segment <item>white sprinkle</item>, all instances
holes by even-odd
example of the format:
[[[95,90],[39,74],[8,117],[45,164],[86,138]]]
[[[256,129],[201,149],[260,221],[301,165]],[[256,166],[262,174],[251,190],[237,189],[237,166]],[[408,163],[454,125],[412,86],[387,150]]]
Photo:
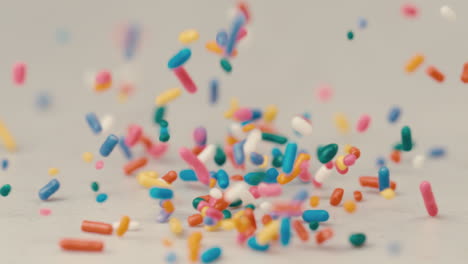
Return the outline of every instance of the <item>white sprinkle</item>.
[[[112,126],[114,122],[114,117],[110,115],[104,115],[101,120],[101,124],[103,132],[105,132],[109,130]]]
[[[197,156],[200,161],[205,164],[209,161],[212,160],[215,154],[216,150],[216,146],[212,144],[206,146],[201,153]]]
[[[245,139],[247,133],[243,132],[242,127],[239,123],[232,123],[230,127],[230,132],[233,137],[240,141],[241,140]]]
[[[440,14],[446,19],[452,22],[456,20],[456,15],[455,11],[448,6],[442,6],[440,9]]]
[[[426,159],[427,158],[423,155],[418,155],[414,157],[412,162],[413,166],[415,169],[419,169],[422,168]]]
[[[291,121],[291,125],[294,130],[298,132],[302,135],[306,136],[311,134],[312,132],[312,127],[311,123],[304,119],[303,117],[299,116],[294,116]]]
[[[209,191],[209,195],[215,199],[221,199],[223,196],[223,194],[221,190],[217,188],[213,188]]]
[[[322,165],[318,170],[315,175],[315,181],[319,183],[323,183],[331,174],[332,173],[332,169],[328,169],[325,165]]]
[[[227,202],[231,203],[239,199],[244,192],[251,193],[248,191],[248,187],[247,183],[243,182],[238,182],[234,184],[233,184],[225,191],[224,198]]]
[[[140,229],[140,223],[136,221],[130,221],[129,227],[128,230],[131,231],[136,231]],[[120,223],[121,222],[114,222],[113,224],[113,228],[116,229],[119,227]]]
[[[258,143],[261,141],[262,137],[262,132],[258,129],[253,129],[248,135],[246,140],[244,144],[244,152],[246,156],[249,156],[251,152],[255,152],[257,148]]]
[[[272,204],[270,202],[264,201],[266,202],[262,202],[259,206],[259,207],[264,213],[268,213],[270,212],[272,208]]]

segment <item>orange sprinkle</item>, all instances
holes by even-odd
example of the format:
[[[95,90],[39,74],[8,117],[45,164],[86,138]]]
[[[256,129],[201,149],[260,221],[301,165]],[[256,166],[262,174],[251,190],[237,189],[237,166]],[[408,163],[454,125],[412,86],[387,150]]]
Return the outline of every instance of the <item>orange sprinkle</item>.
[[[304,240],[304,242],[309,240],[309,234],[307,230],[305,229],[303,224],[301,220],[294,220],[292,224],[293,227],[296,232],[296,233],[303,242]]]
[[[364,187],[377,188],[379,187],[378,178],[379,177],[371,176],[360,176],[359,179],[360,185]],[[396,189],[396,183],[393,181],[391,181],[390,184],[390,188],[394,190]]]
[[[353,193],[355,201],[359,202],[360,201],[361,201],[363,197],[361,192],[356,190],[357,191],[353,191],[355,192]]]
[[[235,181],[243,181],[243,176],[241,175],[232,175],[231,177],[230,175],[230,180]]]
[[[426,73],[436,81],[439,82],[443,82],[445,78],[444,74],[438,70],[438,69],[433,66],[428,66],[426,70]]]
[[[256,128],[256,125],[252,123],[248,124],[247,124],[242,127],[242,131],[244,132],[248,132]]]
[[[272,221],[272,217],[268,214],[264,214],[266,215],[263,215],[262,219],[262,223],[263,225],[267,225],[268,223]]]
[[[170,214],[174,212],[175,210],[175,208],[173,204],[170,200],[165,200],[162,204],[162,209],[163,207],[165,211]]]
[[[390,158],[391,160],[396,163],[400,163],[401,159],[401,152],[397,150],[393,150],[390,156]]]
[[[333,192],[331,196],[330,197],[330,204],[333,206],[335,206],[339,205],[342,199],[344,193],[344,189],[340,188],[336,188]]]
[[[329,240],[333,235],[333,230],[330,228],[325,228],[318,232],[317,232],[315,237],[316,239],[317,244],[321,244],[327,240]]]
[[[130,175],[135,171],[145,166],[147,166],[146,165],[148,161],[146,157],[144,157],[128,162],[124,167],[124,171],[126,175]]]
[[[309,202],[310,206],[315,208],[316,207],[319,205],[320,201],[320,197],[318,196],[311,196],[309,200]]]
[[[349,213],[353,213],[356,209],[356,205],[354,201],[353,200],[349,200],[345,202],[344,202],[343,206],[346,212],[347,211]]]
[[[172,247],[173,243],[172,240],[168,239],[169,238],[164,238],[162,241],[163,245],[166,247]]]

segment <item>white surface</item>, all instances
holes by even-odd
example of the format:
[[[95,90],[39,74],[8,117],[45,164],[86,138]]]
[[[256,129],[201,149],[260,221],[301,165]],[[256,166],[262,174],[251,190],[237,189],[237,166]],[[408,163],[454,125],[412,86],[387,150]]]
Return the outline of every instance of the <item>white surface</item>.
[[[303,147],[314,153],[317,145],[333,142],[355,144],[364,153],[346,176],[332,174],[321,191],[297,182],[288,185],[283,196],[289,198],[299,189],[305,188],[322,199],[320,208],[329,210],[332,219],[325,225],[334,229],[335,237],[321,247],[312,242],[303,245],[296,238],[288,248],[275,247],[268,253],[258,253],[235,244],[235,232],[204,233],[203,248],[219,245],[223,247],[222,263],[465,263],[468,256],[466,239],[468,219],[467,198],[468,174],[466,138],[468,131],[466,122],[468,87],[459,81],[462,65],[466,62],[468,1],[412,1],[422,8],[418,19],[405,19],[400,13],[400,7],[405,1],[362,0],[348,1],[294,1],[256,0],[252,7],[253,21],[248,42],[241,45],[230,77],[219,68],[219,58],[204,49],[205,42],[214,38],[219,29],[229,27],[230,21],[226,16],[234,1],[215,0],[189,1],[176,0],[170,1],[70,1],[5,1],[0,11],[0,31],[2,35],[0,54],[0,117],[15,135],[21,149],[13,155],[0,148],[0,156],[10,159],[10,169],[0,172],[0,183],[13,185],[9,197],[0,197],[0,246],[3,263],[163,263],[164,254],[171,250],[162,246],[161,239],[172,237],[181,264],[186,262],[186,240],[172,236],[167,225],[155,222],[160,207],[137,182],[134,176],[125,176],[122,171],[125,157],[117,150],[106,161],[101,172],[81,160],[81,153],[91,150],[99,160],[98,149],[107,135],[93,136],[83,119],[85,114],[93,110],[99,116],[110,114],[116,118],[111,131],[121,135],[131,122],[143,125],[147,134],[156,139],[159,131],[152,123],[155,96],[162,91],[180,85],[166,65],[168,59],[181,48],[176,36],[184,29],[197,28],[201,39],[192,45],[193,55],[186,68],[201,89],[196,95],[184,94],[170,106],[167,117],[170,123],[171,139],[170,155],[150,163],[146,169],[155,169],[162,175],[169,170],[186,168],[176,152],[180,146],[192,146],[191,131],[200,124],[208,128],[208,144],[222,142],[229,123],[222,118],[232,96],[237,96],[242,106],[261,107],[274,103],[279,105],[280,111],[277,123],[289,137],[294,138],[289,122],[295,114],[311,111],[314,133],[309,137],[294,139]],[[341,207],[331,208],[326,199],[335,187],[346,188],[344,200],[350,199],[354,190],[359,188],[357,176],[376,175],[375,159],[378,154],[388,156],[391,145],[399,139],[399,129],[406,124],[411,125],[417,146],[414,152],[404,155],[402,165],[390,165],[391,178],[398,182],[397,197],[389,202],[372,190],[363,190],[364,198],[353,215],[347,214]],[[98,96],[83,82],[83,74],[101,69],[122,69],[138,81],[136,94],[125,104],[118,103],[116,87]],[[132,63],[125,63],[112,36],[118,25],[129,21],[142,23],[145,32],[141,50]],[[111,223],[126,214],[141,223],[141,230],[127,233],[123,238],[82,233],[79,225],[84,219]],[[192,197],[208,193],[208,188],[176,181],[175,216],[183,220],[195,212],[191,206]],[[363,113],[371,114],[373,121],[366,134],[342,136],[334,128],[332,117],[335,112],[345,112],[353,125]],[[105,252],[96,254],[63,252],[57,242],[64,237],[103,239],[106,244]],[[436,218],[428,217],[417,187],[422,180],[431,181],[441,214]],[[46,170],[50,167],[59,167],[62,187],[49,202],[41,202],[37,196],[37,191],[51,179]],[[446,145],[449,155],[441,160],[427,160],[421,170],[412,168],[412,158],[433,145]],[[11,65],[20,60],[28,63],[28,79],[22,88],[11,84]],[[426,63],[415,73],[407,76],[403,70],[405,62],[418,51],[426,55]],[[314,97],[314,89],[321,83],[330,83],[334,89],[334,98],[327,104],[319,103]],[[220,101],[214,108],[208,104],[208,81],[215,76],[220,78]],[[43,113],[34,108],[35,96],[41,91],[48,91],[53,97],[52,108]],[[446,81],[441,85],[427,77],[424,70],[427,65],[434,65],[446,74]],[[365,247],[356,250],[349,245],[348,236],[354,232],[365,232],[368,240]],[[402,118],[397,125],[389,125],[386,120],[387,111],[396,103],[403,108]],[[103,204],[98,204],[89,186],[95,180],[110,198]],[[448,24],[437,11],[446,4],[455,10],[458,20]],[[70,31],[69,45],[56,44],[55,31],[64,28]],[[402,252],[397,256],[390,256],[386,247],[399,243]],[[358,30],[357,19],[365,16],[369,24],[365,30]],[[39,216],[39,208],[52,208],[51,216]],[[349,29],[356,33],[353,42],[345,38]],[[320,166],[314,156],[312,172]],[[141,148],[135,155],[143,155]]]

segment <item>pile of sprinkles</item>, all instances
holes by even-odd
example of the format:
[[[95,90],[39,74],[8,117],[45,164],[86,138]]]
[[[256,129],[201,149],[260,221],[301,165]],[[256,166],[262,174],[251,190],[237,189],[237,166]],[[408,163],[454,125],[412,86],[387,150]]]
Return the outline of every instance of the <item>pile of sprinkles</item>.
[[[281,108],[272,104],[263,108],[243,105],[234,97],[223,114],[230,124],[222,144],[208,137],[210,131],[204,126],[194,127],[192,131],[186,131],[187,136],[193,138],[193,145],[181,147],[171,152],[171,119],[177,108],[170,108],[171,104],[181,96],[189,96],[205,88],[208,92],[207,105],[217,105],[223,88],[220,76],[213,76],[204,82],[196,82],[192,75],[194,66],[189,64],[192,57],[192,45],[201,40],[201,34],[195,29],[188,28],[176,35],[180,45],[173,54],[168,54],[167,69],[176,78],[178,87],[169,88],[155,96],[152,125],[157,127],[156,135],[137,122],[128,124],[125,131],[111,131],[114,117],[90,110],[83,114],[82,126],[87,126],[91,134],[105,136],[97,149],[83,151],[80,162],[102,171],[108,164],[105,159],[119,151],[127,161],[121,165],[121,174],[133,178],[147,193],[149,203],[155,203],[158,211],[153,223],[169,230],[174,237],[165,239],[161,244],[169,250],[157,263],[192,262],[210,263],[223,260],[223,253],[230,250],[222,245],[213,245],[202,241],[208,232],[220,231],[248,251],[269,252],[273,247],[289,247],[293,240],[320,245],[332,244],[337,235],[334,226],[328,223],[333,221],[333,208],[339,208],[349,214],[356,214],[371,199],[383,203],[398,197],[398,184],[392,177],[392,168],[403,163],[409,163],[416,169],[423,167],[425,162],[446,157],[448,151],[443,145],[432,146],[423,153],[418,153],[408,162],[407,153],[414,152],[418,131],[413,131],[411,126],[400,123],[405,110],[397,105],[391,106],[384,117],[365,113],[352,121],[344,112],[336,112],[331,120],[339,133],[345,138],[354,133],[365,134],[376,120],[384,120],[398,138],[398,142],[392,142],[385,154],[375,157],[375,173],[358,176],[352,189],[334,185],[328,194],[317,195],[316,190],[327,184],[330,178],[348,174],[364,155],[357,144],[343,144],[335,142],[322,142],[315,150],[299,144],[301,138],[313,135],[316,128],[311,115],[305,111],[290,117],[287,124],[274,124]],[[204,45],[207,51],[217,56],[221,75],[235,76],[235,58],[242,55],[240,44],[249,34],[249,26],[253,21],[248,2],[239,1],[236,6],[236,12],[228,28],[219,30]],[[137,216],[132,216],[123,211],[121,217],[114,223],[106,223],[98,219],[80,219],[82,232],[92,233],[96,238],[88,239],[66,237],[58,238],[55,246],[65,251],[101,252],[106,250],[106,241],[116,235],[121,239],[132,235],[130,231],[141,232]],[[135,23],[130,23],[122,27],[119,39],[122,58],[129,61],[138,55],[145,29]],[[106,93],[119,86],[119,99],[128,97],[136,88],[131,81],[117,82],[111,70],[101,69],[95,73],[92,90],[96,93]],[[426,75],[441,84],[446,78],[443,69],[429,64],[432,58],[416,51],[402,66],[401,72],[413,75],[424,66]],[[61,187],[61,167],[49,167],[48,172],[49,178],[37,187],[37,197],[44,205],[54,199]],[[437,217],[439,213],[436,197],[437,187],[425,180],[420,182],[419,189],[422,201],[420,211],[431,217]],[[116,194],[96,178],[86,186],[95,201],[102,206]],[[156,171],[148,169],[151,160],[163,161],[168,154],[175,156],[185,165],[168,171]],[[365,230],[348,230],[348,242],[350,248],[365,248],[367,239],[373,237]],[[27,82],[28,66],[26,62],[15,62],[10,76],[14,85],[21,86]],[[0,119],[0,139],[4,148],[13,154],[17,149],[17,143],[5,124]],[[330,84],[320,84],[314,93],[320,103],[329,103],[335,92]],[[347,40],[354,40],[370,26],[366,17],[357,17],[357,28],[346,32]],[[412,21],[421,15],[419,8],[411,3],[400,6],[401,15]],[[204,192],[187,201],[176,201],[178,194],[195,185]],[[35,102],[39,110],[47,110],[52,103],[51,96],[42,91]],[[448,6],[441,6],[440,13],[449,23],[456,20],[455,10]],[[14,188],[2,178],[0,196],[5,197],[15,195]],[[177,255],[172,248],[174,240],[183,240],[186,247],[186,255]],[[468,62],[460,66],[459,81],[468,84]],[[296,181],[304,186],[292,196],[285,195],[285,190]],[[56,33],[62,44],[70,42],[69,32],[62,29]],[[4,173],[17,164],[3,157],[0,163]],[[190,213],[175,214],[181,202],[191,205]],[[40,217],[54,217],[51,208],[39,208]],[[284,130],[293,131],[296,137],[286,137]],[[393,252],[399,251],[399,244],[392,243]],[[370,189],[375,192],[363,192]]]

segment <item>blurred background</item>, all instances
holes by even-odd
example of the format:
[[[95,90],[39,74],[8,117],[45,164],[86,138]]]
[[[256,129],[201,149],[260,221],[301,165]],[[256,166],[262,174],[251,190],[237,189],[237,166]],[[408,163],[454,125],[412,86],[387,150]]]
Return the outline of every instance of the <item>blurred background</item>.
[[[20,150],[12,154],[1,148],[0,155],[11,162],[10,170],[0,173],[0,184],[9,183],[13,186],[12,195],[1,200],[0,225],[5,228],[0,243],[8,263],[46,262],[89,263],[107,262],[124,263],[130,260],[163,262],[164,249],[159,242],[169,231],[153,221],[158,209],[135,181],[120,172],[125,160],[119,152],[106,159],[105,170],[98,172],[81,161],[81,153],[88,151],[96,153],[109,132],[123,135],[129,124],[138,123],[155,136],[159,133],[152,122],[156,96],[166,89],[181,86],[167,67],[167,61],[184,46],[177,41],[180,31],[194,28],[200,33],[200,39],[191,45],[192,57],[185,67],[199,87],[197,94],[185,93],[167,108],[171,132],[171,149],[169,155],[160,161],[152,161],[149,166],[161,172],[186,168],[177,155],[178,147],[192,145],[192,130],[199,125],[207,127],[210,143],[223,142],[229,122],[222,117],[232,97],[237,97],[243,106],[264,108],[275,103],[280,110],[275,126],[286,135],[294,137],[289,123],[292,116],[305,112],[311,113],[314,130],[312,137],[294,139],[313,154],[318,145],[334,142],[359,146],[364,155],[348,175],[335,177],[321,192],[327,195],[337,185],[357,187],[357,176],[377,174],[375,159],[378,155],[388,156],[392,145],[399,140],[401,126],[411,126],[416,144],[414,152],[405,155],[403,164],[389,168],[401,187],[395,201],[384,201],[376,197],[351,217],[339,210],[330,225],[336,230],[336,243],[324,248],[296,243],[289,248],[278,248],[267,254],[261,254],[235,245],[235,235],[221,232],[207,235],[206,245],[220,244],[225,250],[221,263],[254,263],[263,261],[271,263],[322,261],[355,263],[372,260],[408,263],[416,261],[461,263],[460,259],[468,257],[462,230],[466,230],[468,212],[462,201],[467,198],[464,185],[468,184],[466,136],[468,131],[466,122],[468,87],[460,81],[463,64],[468,61],[467,48],[468,2],[460,0],[406,1],[363,0],[343,1],[283,1],[261,0],[249,1],[252,17],[247,37],[238,47],[239,55],[231,61],[234,70],[228,75],[219,67],[219,56],[205,50],[205,43],[214,39],[220,29],[229,29],[235,13],[235,1],[205,0],[137,1],[66,1],[45,0],[41,1],[4,1],[0,13],[0,31],[2,35],[0,54],[0,117],[16,138]],[[145,228],[139,233],[120,240],[108,239],[105,253],[99,255],[75,254],[60,251],[57,242],[61,237],[83,236],[78,227],[83,218],[115,222],[123,213],[135,216]],[[36,211],[45,204],[37,199],[37,190],[48,182],[47,167],[60,167],[62,186],[59,199],[46,205],[55,212],[49,218],[41,218]],[[353,127],[361,114],[368,113],[373,119],[368,133],[343,136],[334,128],[333,117],[336,112],[346,113]],[[421,180],[431,180],[441,214],[438,219],[429,219],[423,207],[418,187]],[[141,44],[131,60],[125,58],[120,38],[128,25],[138,25],[141,30]],[[107,134],[94,137],[84,121],[84,115],[89,112],[113,116],[114,122]],[[447,147],[448,155],[444,160],[427,162],[423,168],[416,170],[410,165],[413,157],[436,145]],[[182,193],[177,199],[181,219],[194,212],[190,207],[191,198],[203,193],[203,189],[178,183]],[[96,72],[103,69],[111,70],[115,85],[106,92],[97,94],[91,89]],[[89,183],[97,177],[109,196],[109,201],[98,206],[89,193]],[[11,66],[20,60],[29,66],[25,85],[15,86],[11,79]],[[352,231],[366,232],[369,240],[368,246],[359,250],[350,248],[346,239]],[[415,53],[423,53],[426,59],[423,65],[413,74],[406,74],[403,67]],[[209,105],[208,83],[214,76],[220,80],[220,99],[216,105]],[[315,92],[323,84],[331,85],[334,97],[326,104],[316,99]],[[402,118],[396,126],[388,124],[386,116],[391,107],[396,105],[402,108]],[[432,64],[445,74],[445,82],[437,83],[424,72]],[[120,84],[129,81],[135,86],[134,92],[125,99],[119,98]],[[409,3],[419,8],[418,17],[408,18],[401,14],[401,7]],[[440,14],[440,7],[449,5],[458,15],[453,22]],[[185,240],[176,241],[181,263],[185,263]],[[42,95],[51,102],[47,109],[38,109],[37,102]],[[397,255],[388,253],[393,242],[402,248]],[[359,17],[367,19],[367,28],[359,29]],[[350,29],[354,34],[352,41],[346,37]],[[291,193],[305,186],[291,186]],[[311,167],[319,168],[315,160]]]

